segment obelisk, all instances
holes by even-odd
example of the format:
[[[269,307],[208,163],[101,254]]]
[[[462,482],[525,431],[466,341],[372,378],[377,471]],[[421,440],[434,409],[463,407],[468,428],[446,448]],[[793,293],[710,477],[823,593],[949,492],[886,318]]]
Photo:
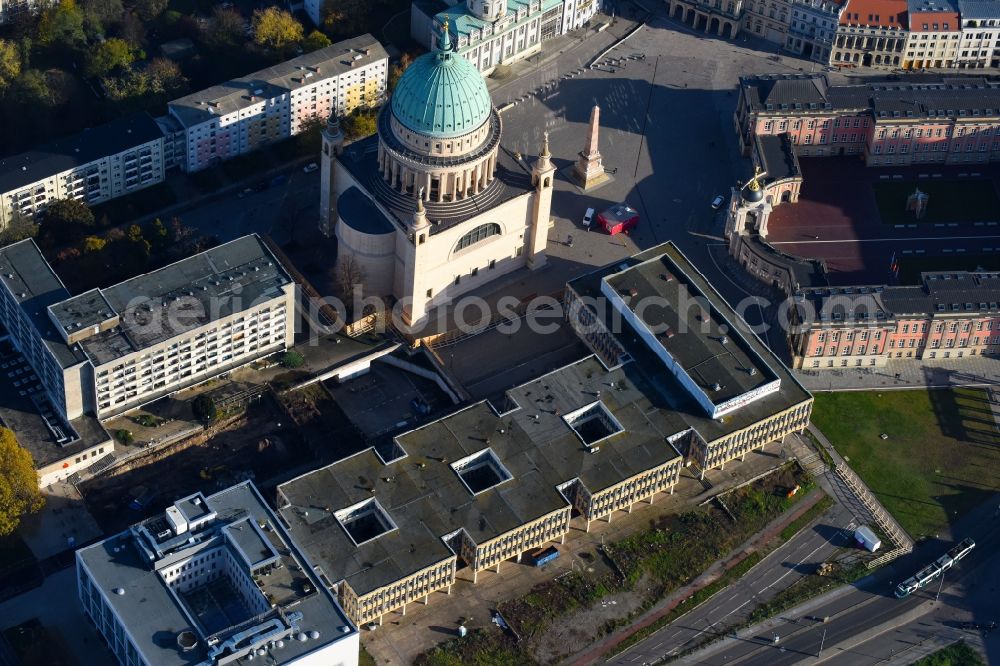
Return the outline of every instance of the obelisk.
[[[573,167],[573,174],[579,186],[585,190],[595,187],[608,179],[603,166],[601,156],[598,148],[600,108],[595,104],[591,112],[587,137],[584,150],[579,153],[579,158]]]

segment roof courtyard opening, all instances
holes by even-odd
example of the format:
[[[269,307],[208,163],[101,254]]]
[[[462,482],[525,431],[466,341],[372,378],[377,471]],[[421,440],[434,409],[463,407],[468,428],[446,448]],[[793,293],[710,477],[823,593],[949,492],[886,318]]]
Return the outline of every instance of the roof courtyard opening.
[[[453,469],[474,496],[501,484],[513,478],[511,474],[503,465],[491,449],[488,448],[457,461],[451,465]]]
[[[623,427],[601,402],[597,401],[568,414],[564,417],[565,421],[586,446],[592,447],[614,435],[624,431]]]
[[[359,546],[397,528],[395,523],[388,514],[375,499],[369,499],[335,513],[335,516],[354,543]]]

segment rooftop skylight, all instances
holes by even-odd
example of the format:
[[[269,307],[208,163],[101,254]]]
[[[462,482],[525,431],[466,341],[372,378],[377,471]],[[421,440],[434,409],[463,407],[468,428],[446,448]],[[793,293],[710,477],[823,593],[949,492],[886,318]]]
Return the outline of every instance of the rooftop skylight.
[[[585,445],[592,447],[614,435],[624,431],[623,427],[601,401],[597,401],[564,416],[564,420],[577,435]]]
[[[513,478],[511,474],[503,465],[491,449],[488,448],[453,463],[450,465],[470,492],[475,495],[501,484]]]

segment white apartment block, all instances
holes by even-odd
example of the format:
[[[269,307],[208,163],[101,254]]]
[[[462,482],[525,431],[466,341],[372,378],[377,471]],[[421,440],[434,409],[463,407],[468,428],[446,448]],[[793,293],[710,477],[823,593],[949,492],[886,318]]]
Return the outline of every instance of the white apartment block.
[[[74,419],[86,413],[103,420],[291,346],[294,336],[295,291],[293,281],[258,236],[247,236],[105,289],[95,289],[71,298],[55,276],[31,239],[0,249],[0,268],[4,275],[2,322],[8,330],[22,329],[11,337],[44,382],[50,397],[64,418]],[[34,291],[23,284],[36,282]],[[34,267],[36,275],[23,275]]]
[[[365,34],[298,57],[275,66],[183,97],[168,103],[168,114],[181,127],[184,149],[174,158],[184,171],[193,172],[295,135],[312,119],[326,120],[333,112],[344,116],[360,106],[379,102],[385,96],[388,62],[388,55],[376,38]]]
[[[958,4],[961,18],[961,37],[958,48],[958,55],[955,63],[957,67],[972,68],[1000,67],[1000,4],[992,0],[959,0]]]
[[[77,592],[84,611],[122,666],[234,666],[256,660],[274,666],[357,666],[359,655],[359,631],[314,571],[292,538],[252,484],[248,481],[206,497],[202,492],[180,499],[157,515],[99,543],[76,552]]]
[[[77,199],[93,205],[160,183],[164,179],[163,134],[151,116],[143,112],[40,146],[35,149],[0,160],[0,227],[5,227],[18,217],[31,218],[44,211],[50,201],[57,199]]]

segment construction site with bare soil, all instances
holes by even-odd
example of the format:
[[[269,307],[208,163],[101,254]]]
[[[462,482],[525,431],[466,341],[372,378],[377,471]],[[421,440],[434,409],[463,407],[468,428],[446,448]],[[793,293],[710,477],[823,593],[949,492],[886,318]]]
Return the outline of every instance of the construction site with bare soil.
[[[268,391],[233,413],[226,414],[194,435],[135,456],[99,476],[81,483],[79,487],[89,510],[106,534],[116,533],[143,518],[157,512],[174,500],[198,491],[209,493],[245,480],[252,480],[268,497],[278,483],[357,451],[365,445],[364,440],[322,384],[315,384],[299,390],[278,394]]]

